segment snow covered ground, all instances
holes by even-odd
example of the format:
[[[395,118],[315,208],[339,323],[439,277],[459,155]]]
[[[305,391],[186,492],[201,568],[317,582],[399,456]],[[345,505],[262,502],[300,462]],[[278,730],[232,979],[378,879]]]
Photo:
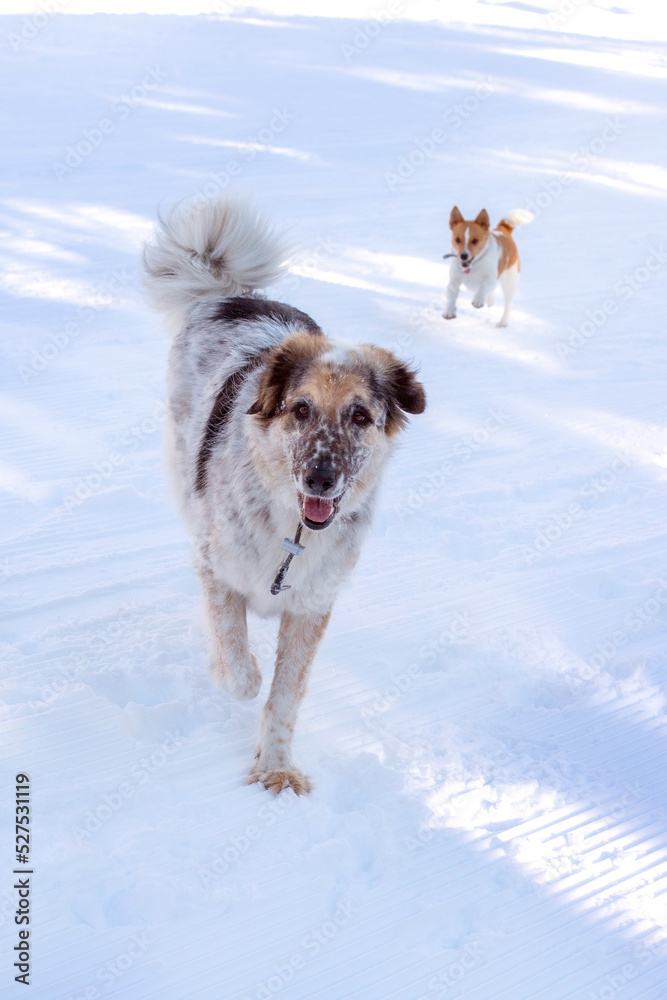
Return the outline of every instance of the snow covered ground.
[[[15,970],[14,786],[18,771],[30,776],[33,830],[30,997],[34,1000],[442,1000],[664,1000],[667,996],[667,731],[665,721],[667,578],[665,367],[666,52],[642,5],[457,2],[449,25],[445,3],[328,9],[276,3],[251,12],[229,0],[208,16],[84,15],[74,0],[57,16],[18,13],[2,18],[5,91],[0,208],[3,306],[1,392],[2,807],[0,908],[3,996],[23,995]],[[208,680],[199,598],[185,537],[166,492],[161,457],[166,343],[138,288],[138,253],[159,202],[230,189],[250,192],[303,246],[303,263],[272,293],[309,312],[332,334],[380,343],[419,363],[429,396],[428,413],[413,421],[388,475],[379,516],[355,576],[335,608],[300,716],[295,759],[317,783],[308,799],[243,784],[271,671],[275,624],[250,623],[266,685],[256,703],[233,703]],[[463,292],[457,321],[441,320],[448,213],[455,202],[467,217],[486,206],[494,222],[511,208],[532,206],[538,217],[517,235],[524,269],[510,327],[495,329],[500,306],[478,313]]]

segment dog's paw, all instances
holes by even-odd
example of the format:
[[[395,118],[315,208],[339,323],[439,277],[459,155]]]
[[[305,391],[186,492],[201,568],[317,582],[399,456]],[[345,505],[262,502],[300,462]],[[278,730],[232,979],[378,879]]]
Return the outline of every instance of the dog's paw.
[[[259,692],[262,682],[262,676],[254,656],[251,656],[250,661],[246,664],[213,663],[213,669],[214,677],[219,687],[226,691],[231,697],[237,700],[250,700],[255,698]]]
[[[505,328],[509,325],[507,320],[503,321],[502,318],[496,325],[497,328]]]
[[[473,307],[478,309],[483,307],[485,303],[483,297],[481,300],[476,298],[473,298],[472,303]]]
[[[313,784],[310,778],[297,769],[293,768],[284,770],[271,770],[265,771],[253,769],[248,778],[248,784],[260,783],[269,791],[276,795],[288,788],[292,788],[297,795],[306,795],[312,791]]]
[[[452,312],[448,313],[442,313],[444,319],[449,320],[456,318],[456,312]]]

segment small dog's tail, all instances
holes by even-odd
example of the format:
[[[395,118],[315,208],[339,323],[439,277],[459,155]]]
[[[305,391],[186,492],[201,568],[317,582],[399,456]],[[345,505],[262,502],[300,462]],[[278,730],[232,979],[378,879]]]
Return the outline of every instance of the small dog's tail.
[[[145,246],[143,258],[145,287],[153,306],[168,317],[170,328],[177,329],[193,305],[207,297],[230,297],[249,293],[272,284],[285,270],[289,249],[285,240],[263,217],[258,210],[244,199],[222,197],[178,203],[156,226],[153,240]]]
[[[527,210],[523,209],[514,209],[505,215],[498,225],[503,226],[511,231],[518,226],[530,223],[534,218],[534,214]]]

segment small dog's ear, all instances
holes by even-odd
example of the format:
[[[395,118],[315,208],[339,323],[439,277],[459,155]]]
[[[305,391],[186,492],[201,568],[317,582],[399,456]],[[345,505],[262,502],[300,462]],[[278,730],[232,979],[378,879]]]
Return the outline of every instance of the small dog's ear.
[[[302,333],[296,333],[285,340],[268,353],[258,386],[257,398],[246,413],[253,415],[258,415],[267,420],[277,415],[282,400],[289,384],[302,377],[313,359],[326,348],[327,343],[322,336]]]
[[[484,209],[480,211],[480,212],[475,220],[475,223],[483,228],[488,229],[490,225],[489,217],[487,211]]]
[[[451,211],[449,224],[452,230],[455,225],[464,221],[463,217],[460,212],[456,205]]]

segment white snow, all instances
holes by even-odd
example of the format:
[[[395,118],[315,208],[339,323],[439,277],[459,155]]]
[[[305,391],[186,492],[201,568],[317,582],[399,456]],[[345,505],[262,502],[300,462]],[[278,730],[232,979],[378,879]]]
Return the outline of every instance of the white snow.
[[[0,176],[2,503],[2,780],[0,904],[2,996],[22,995],[15,974],[14,789],[18,771],[31,776],[33,850],[31,1000],[421,1000],[665,1000],[667,993],[667,730],[665,722],[667,575],[665,376],[666,52],[660,7],[637,3],[401,3],[400,18],[381,6],[277,1],[260,6],[82,2],[34,5],[12,1],[3,5],[4,165]],[[380,343],[419,363],[430,401],[425,416],[413,418],[387,479],[375,528],[320,649],[297,730],[296,761],[317,783],[309,799],[244,784],[271,672],[276,623],[252,620],[252,639],[266,682],[257,703],[233,703],[209,681],[199,595],[185,535],[167,494],[161,456],[166,343],[139,290],[138,254],[159,204],[224,189],[248,192],[301,244],[302,260],[273,294],[310,313],[334,338]],[[538,218],[516,234],[524,265],[509,329],[494,328],[501,306],[476,312],[462,291],[457,321],[442,320],[449,212],[455,202],[467,218],[486,206],[493,224],[513,208],[533,208]]]

